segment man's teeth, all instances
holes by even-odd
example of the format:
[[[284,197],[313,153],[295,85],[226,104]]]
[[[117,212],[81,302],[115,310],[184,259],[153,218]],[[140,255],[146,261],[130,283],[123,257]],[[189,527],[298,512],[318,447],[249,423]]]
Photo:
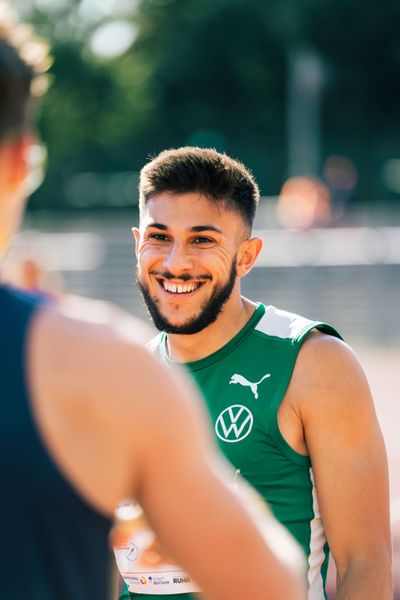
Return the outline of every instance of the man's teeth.
[[[163,281],[163,286],[166,291],[173,293],[188,293],[193,291],[199,287],[199,283],[174,284],[167,281]]]

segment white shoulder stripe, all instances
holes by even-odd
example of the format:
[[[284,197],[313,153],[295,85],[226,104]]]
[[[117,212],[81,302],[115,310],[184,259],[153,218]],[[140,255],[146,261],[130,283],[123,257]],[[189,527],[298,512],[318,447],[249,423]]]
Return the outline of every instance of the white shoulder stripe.
[[[266,334],[266,335],[278,337],[285,339],[295,339],[306,326],[312,323],[310,320],[293,313],[290,313],[276,308],[272,306],[268,306],[265,313],[255,328],[256,330]]]
[[[310,524],[311,529],[310,544],[310,553],[308,559],[308,571],[307,575],[308,581],[308,600],[322,600],[325,598],[323,580],[321,570],[323,564],[326,558],[324,551],[324,547],[327,541],[319,509],[313,472],[310,467],[310,474],[312,485],[312,493],[314,517]]]

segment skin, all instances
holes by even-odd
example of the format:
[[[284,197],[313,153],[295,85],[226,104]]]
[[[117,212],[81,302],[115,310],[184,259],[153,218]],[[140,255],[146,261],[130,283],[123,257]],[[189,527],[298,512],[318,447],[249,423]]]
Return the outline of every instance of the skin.
[[[393,599],[391,571],[391,542],[389,516],[389,492],[386,453],[367,380],[357,359],[347,345],[340,341],[317,333],[311,336],[302,349],[284,402],[278,415],[280,426],[287,440],[296,451],[311,456],[321,510],[329,544],[338,570],[337,587],[337,600],[370,599],[376,598]]]
[[[336,338],[316,332],[310,335],[301,348],[290,384],[278,413],[279,426],[284,437],[293,449],[311,459],[323,521],[338,573],[336,600],[391,600],[393,596],[391,572],[391,551],[387,462],[384,445],[367,380],[357,359],[347,345]],[[240,215],[219,206],[197,193],[177,195],[164,193],[150,199],[141,211],[140,229],[134,230],[138,260],[138,277],[148,289],[163,315],[174,325],[185,323],[218,284],[225,281],[233,260],[237,260],[237,279],[231,297],[214,323],[194,335],[168,334],[168,344],[170,356],[177,361],[197,361],[223,346],[243,327],[255,309],[255,305],[240,295],[240,279],[252,268],[261,248],[261,241],[256,238],[250,239]],[[189,294],[175,294],[163,290],[163,271],[174,273],[176,285],[184,272],[195,279],[200,273],[210,276],[199,289]],[[210,223],[218,229],[218,233],[206,228]],[[200,235],[192,230],[204,227]]]
[[[29,173],[29,169],[26,159],[26,151],[33,142],[33,137],[27,135],[17,140],[8,140],[0,145],[0,188],[1,192],[0,211],[0,260],[5,253],[10,245],[13,234],[18,227],[24,210],[26,198],[26,191],[24,183]]]
[[[118,501],[131,496],[139,501],[163,548],[192,575],[210,599],[223,600],[227,598],[246,600],[249,596],[257,600],[300,600],[304,597],[299,577],[298,551],[292,540],[288,541],[288,557],[297,567],[277,557],[272,547],[282,539],[283,532],[274,533],[277,524],[268,513],[260,514],[256,504],[250,512],[227,486],[226,466],[217,454],[209,434],[208,424],[194,390],[177,374],[172,374],[137,342],[136,321],[113,321],[97,324],[81,318],[91,310],[86,301],[78,317],[48,307],[38,311],[29,332],[27,350],[27,375],[33,414],[42,440],[59,468],[82,497],[96,510],[111,516]],[[4,184],[0,198],[0,231],[4,251],[18,220],[27,171],[24,167],[24,145],[18,140],[12,150],[16,161],[3,162],[12,173],[0,172],[0,181],[13,183]],[[255,520],[261,521],[267,530],[265,534]]]

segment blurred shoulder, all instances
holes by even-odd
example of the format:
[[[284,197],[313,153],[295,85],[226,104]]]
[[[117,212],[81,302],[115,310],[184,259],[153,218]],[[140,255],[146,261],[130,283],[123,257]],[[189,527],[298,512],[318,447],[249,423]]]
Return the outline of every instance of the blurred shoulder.
[[[154,330],[146,323],[137,317],[133,316],[127,311],[113,303],[101,300],[91,299],[84,297],[71,294],[67,294],[62,300],[59,306],[62,314],[73,319],[79,319],[90,323],[105,324],[110,325],[126,337],[130,337],[132,340],[142,344],[147,344],[154,336]]]
[[[40,381],[36,387],[40,393],[58,398],[72,409],[84,407],[85,411],[90,407],[109,416],[111,410],[117,415],[129,415],[132,410],[138,415],[154,410],[166,399],[172,404],[177,404],[175,398],[182,395],[177,392],[177,387],[182,386],[183,374],[173,373],[144,346],[148,335],[144,337],[140,321],[102,303],[80,300],[68,306],[45,308],[38,314],[32,329],[29,356],[33,381]],[[192,388],[187,397],[193,397]],[[186,390],[188,384],[184,382]]]
[[[131,386],[134,380],[140,382],[153,367],[154,360],[144,346],[149,338],[147,328],[141,322],[118,308],[103,302],[74,298],[72,300],[57,306],[44,306],[37,314],[31,329],[28,350],[32,377],[40,381],[45,389],[51,389],[59,397],[78,399],[84,397],[87,403],[91,397],[99,398],[107,394],[112,394],[117,404],[121,385]]]

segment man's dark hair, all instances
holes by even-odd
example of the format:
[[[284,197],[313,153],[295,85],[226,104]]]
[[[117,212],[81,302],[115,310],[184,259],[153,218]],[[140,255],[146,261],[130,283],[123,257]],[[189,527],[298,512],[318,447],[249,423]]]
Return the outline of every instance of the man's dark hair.
[[[179,194],[197,192],[211,200],[239,213],[251,230],[259,197],[259,189],[251,173],[242,163],[212,149],[195,147],[183,147],[164,151],[142,168],[139,185],[140,205],[142,209],[150,198],[164,192]]]
[[[48,67],[50,63],[48,52],[48,47],[44,42],[34,35],[30,26],[18,23],[8,4],[0,0],[0,140],[10,136],[20,135],[30,125],[32,104],[32,96],[40,94],[44,89],[44,80],[41,75]]]

